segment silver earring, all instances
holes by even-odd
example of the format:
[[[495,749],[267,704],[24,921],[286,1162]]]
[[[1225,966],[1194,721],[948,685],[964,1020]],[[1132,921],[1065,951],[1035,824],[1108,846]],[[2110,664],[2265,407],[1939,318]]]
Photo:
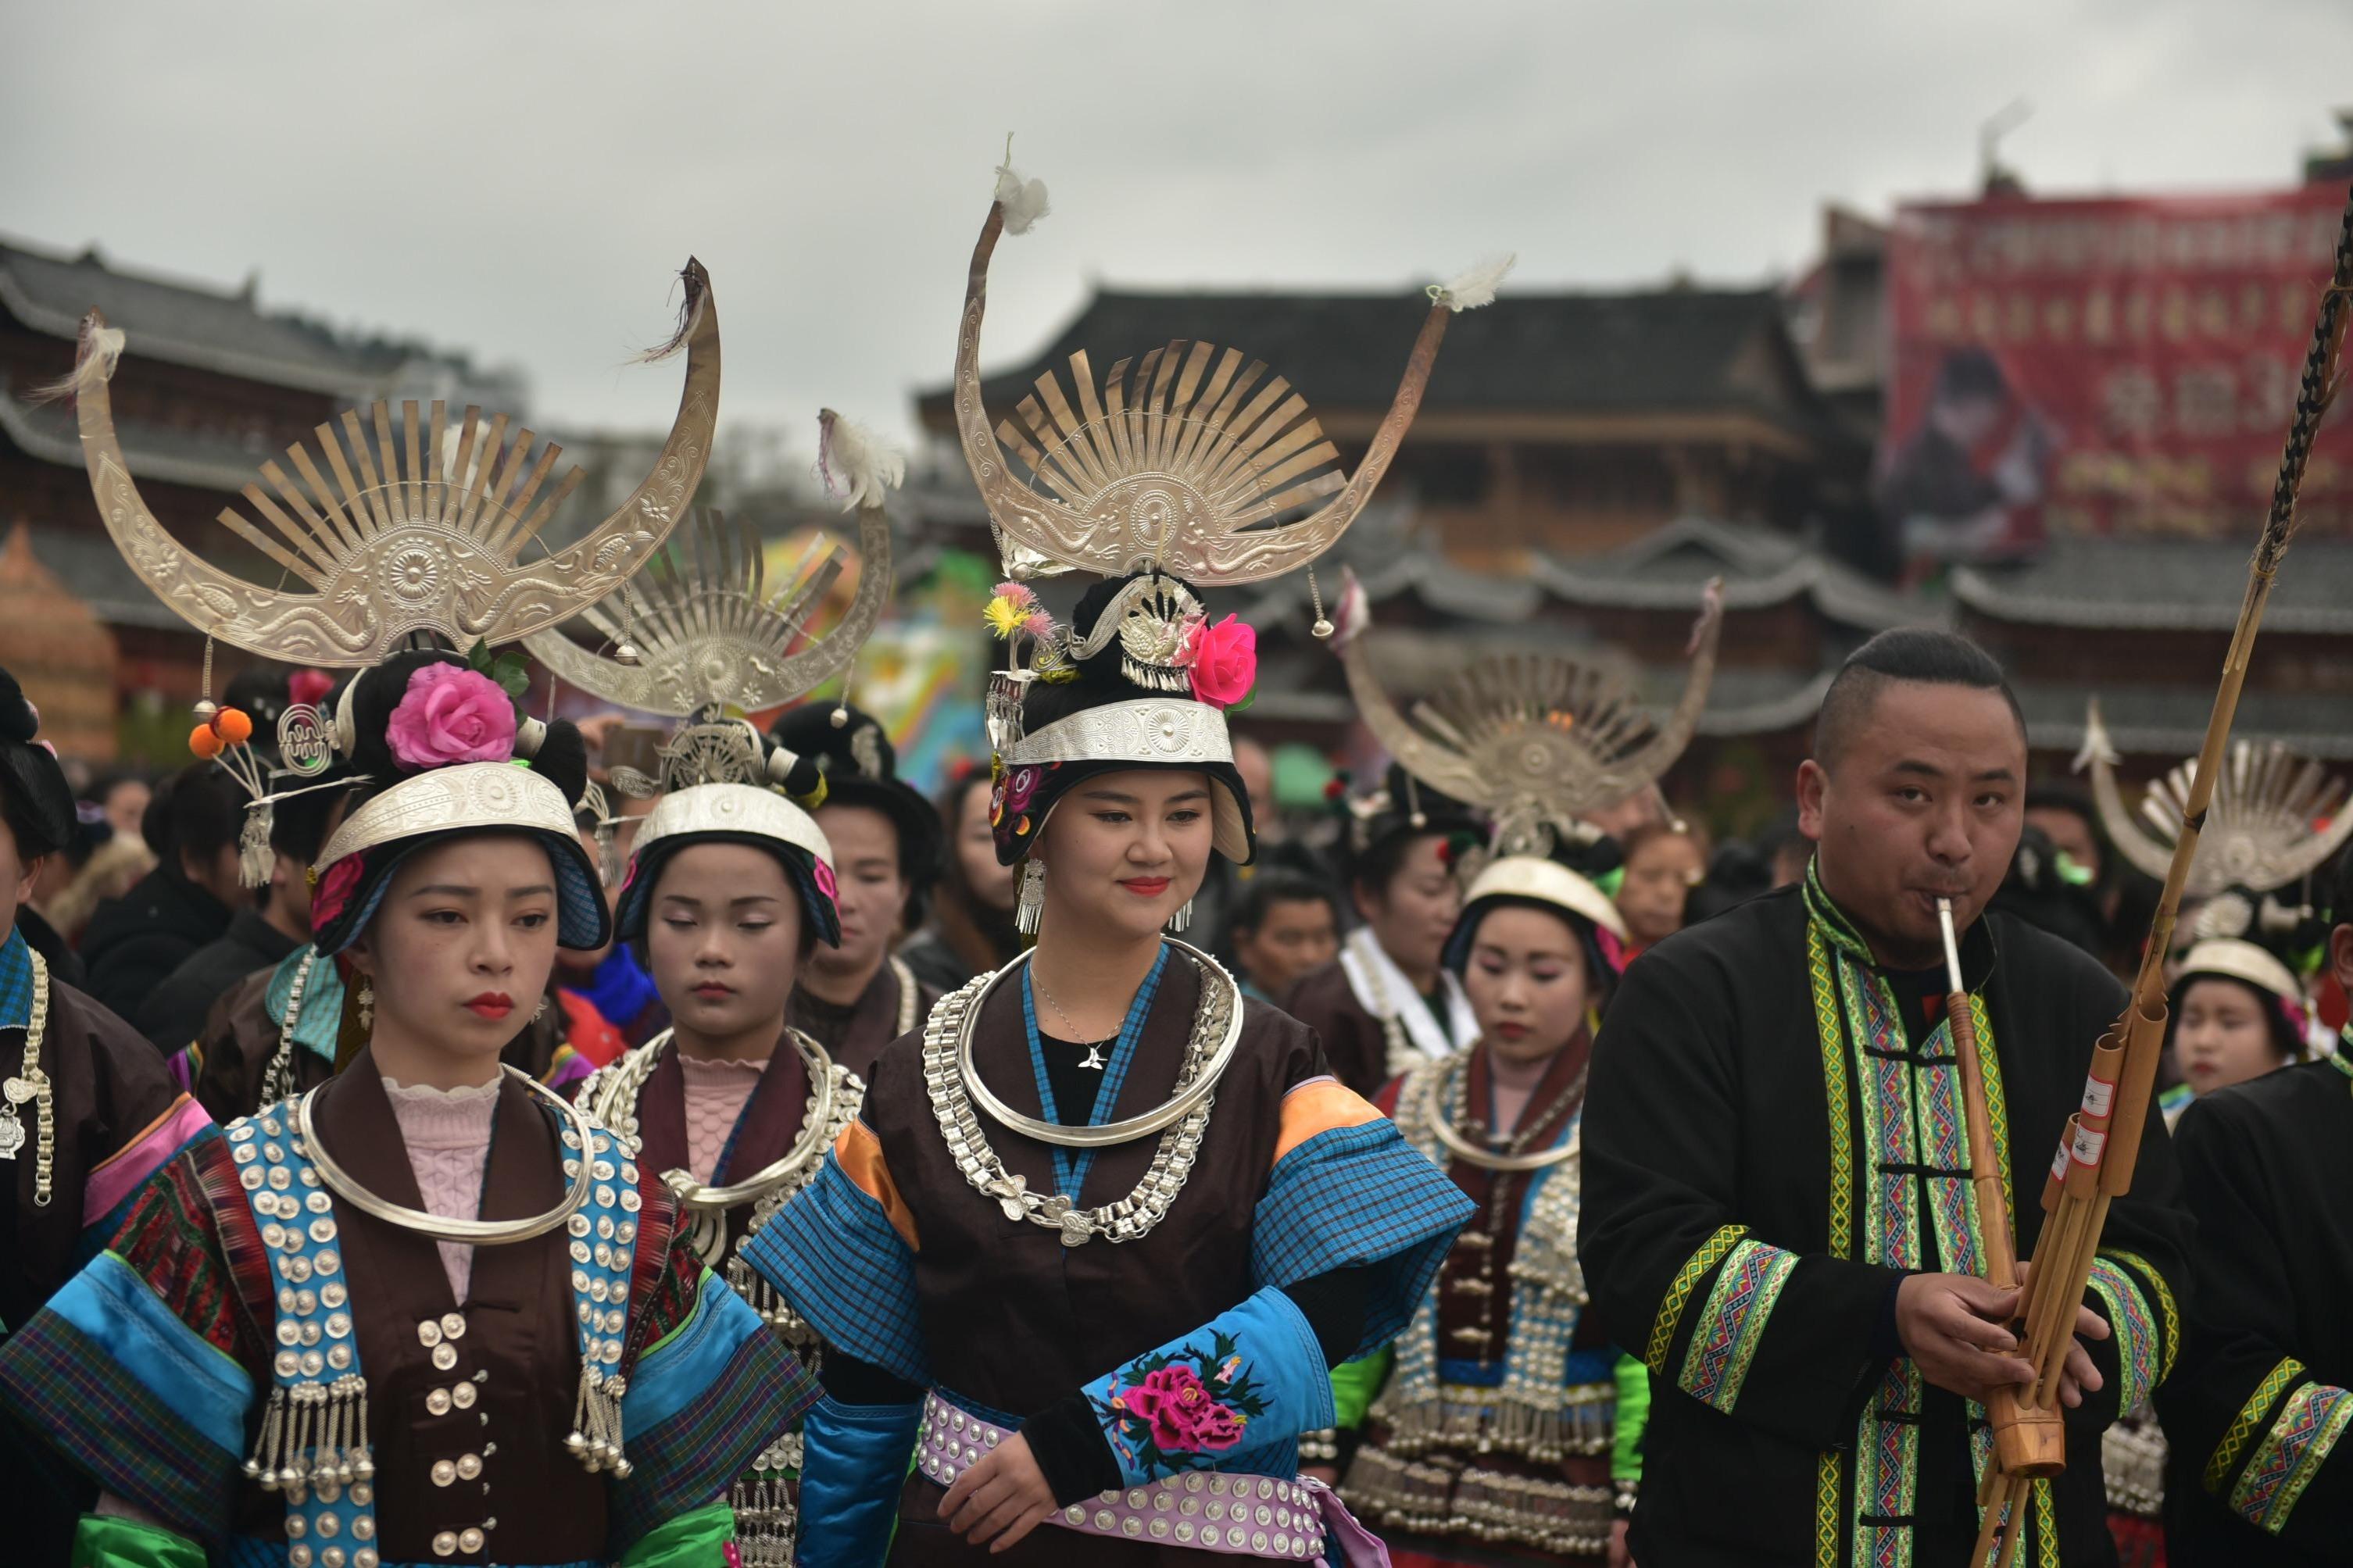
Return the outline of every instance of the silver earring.
[[[533,1016],[533,1022],[538,1022],[546,1016],[549,1007],[549,1001],[545,994],[542,994],[537,1006]]]
[[[1042,905],[1045,866],[1032,858],[1024,863],[1019,884],[1016,910],[1017,929],[1024,934],[1035,936],[1039,927]]]
[[[375,997],[371,979],[364,977],[356,999],[359,1026],[364,1031],[372,1030]]]
[[[1194,903],[1189,898],[1171,918],[1167,923],[1167,930],[1173,933],[1183,933],[1189,926],[1193,916]]]

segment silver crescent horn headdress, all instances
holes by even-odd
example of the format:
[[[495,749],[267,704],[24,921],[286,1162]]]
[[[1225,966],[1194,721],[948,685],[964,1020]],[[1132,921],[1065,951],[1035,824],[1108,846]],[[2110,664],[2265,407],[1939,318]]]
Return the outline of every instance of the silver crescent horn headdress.
[[[1406,715],[1381,687],[1363,639],[1372,624],[1363,585],[1349,573],[1336,611],[1335,646],[1362,719],[1375,736],[1419,783],[1493,816],[1496,855],[1546,858],[1556,843],[1592,837],[1580,817],[1652,784],[1688,746],[1705,705],[1721,634],[1723,608],[1720,579],[1708,584],[1690,643],[1689,676],[1679,701],[1664,718],[1652,715],[1619,673],[1567,655],[1500,654],[1474,659]]]
[[[1413,420],[1451,314],[1490,302],[1509,258],[1428,290],[1431,302],[1390,408],[1353,474],[1341,470],[1338,451],[1287,382],[1235,349],[1180,340],[1115,363],[1099,384],[1083,350],[1071,358],[1075,404],[1050,370],[992,434],[981,393],[979,346],[989,262],[1001,232],[1023,233],[1043,208],[1042,191],[1004,171],[973,255],[959,334],[954,396],[959,438],[1014,576],[1078,569],[1113,578],[1151,565],[1200,588],[1261,581],[1308,564],[1335,542],[1369,500]],[[1018,459],[1027,479],[1014,475],[1005,447]]]
[[[605,637],[617,656],[596,653],[552,628],[528,636],[524,644],[556,678],[609,702],[680,719],[728,705],[750,712],[791,701],[849,668],[892,595],[892,557],[884,496],[903,477],[903,461],[826,410],[821,416],[825,470],[842,476],[858,518],[859,575],[851,604],[834,628],[811,639],[808,622],[822,610],[847,564],[845,551],[828,539],[814,542],[780,589],[768,592],[762,540],[748,523],[731,525],[717,512],[702,512],[624,589],[617,612],[610,604],[589,607],[585,617]]]
[[[2191,899],[2210,898],[2235,886],[2263,894],[2295,882],[2325,863],[2353,834],[2353,809],[2348,809],[2346,781],[2329,777],[2322,764],[2277,742],[2233,740],[2207,811],[2183,894]],[[2161,881],[2167,874],[2196,759],[2185,760],[2149,785],[2137,817],[2126,808],[2115,771],[2118,758],[2094,700],[2088,707],[2084,747],[2075,761],[2076,772],[2090,771],[2097,811],[2116,852],[2144,873]]]
[[[543,498],[541,493],[561,449],[522,428],[508,442],[509,416],[465,408],[452,443],[446,404],[433,401],[420,428],[419,403],[377,404],[315,428],[316,453],[301,442],[287,450],[294,475],[268,460],[242,493],[255,518],[224,508],[219,521],[308,587],[306,592],[265,587],[217,569],[170,538],[142,501],[116,437],[108,384],[125,342],[94,310],[84,320],[80,356],[72,380],[87,468],[101,517],[123,556],[163,602],[201,632],[271,658],[344,669],[374,666],[414,631],[432,631],[459,645],[508,642],[565,619],[615,589],[654,552],[685,511],[704,471],[715,422],[721,378],[720,328],[706,271],[689,258],[682,326],[657,359],[682,345],[689,353],[684,390],[670,436],[652,470],[621,506],[575,543],[525,563],[517,559],[582,478],[575,466]]]

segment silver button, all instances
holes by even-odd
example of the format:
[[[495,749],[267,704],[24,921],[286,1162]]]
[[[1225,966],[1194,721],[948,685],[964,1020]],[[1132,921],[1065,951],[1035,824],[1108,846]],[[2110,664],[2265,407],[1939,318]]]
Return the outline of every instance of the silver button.
[[[470,1409],[475,1405],[477,1396],[475,1384],[470,1382],[464,1382],[454,1385],[449,1392],[450,1398],[458,1409]]]
[[[431,1543],[434,1553],[438,1556],[446,1557],[454,1555],[458,1549],[459,1538],[455,1532],[444,1531],[435,1535]]]
[[[448,1414],[452,1407],[453,1402],[451,1392],[446,1389],[437,1388],[428,1393],[426,1403],[429,1414],[437,1417]]]
[[[470,1527],[459,1534],[459,1542],[460,1549],[470,1554],[480,1551],[483,1546],[485,1538],[481,1529]]]
[[[458,1356],[455,1347],[444,1342],[436,1345],[432,1350],[432,1363],[438,1370],[446,1371],[453,1369],[457,1363]]]
[[[450,1486],[458,1478],[458,1467],[453,1461],[444,1459],[434,1462],[429,1472],[433,1486],[444,1488]]]
[[[457,1465],[457,1472],[459,1479],[470,1480],[479,1479],[483,1468],[480,1457],[470,1453],[461,1456]]]
[[[460,1313],[451,1312],[443,1316],[440,1321],[441,1331],[446,1338],[452,1341],[462,1339],[466,1331],[466,1321]]]
[[[433,1321],[427,1320],[418,1322],[417,1332],[421,1344],[429,1349],[441,1343],[442,1335],[440,1325]]]

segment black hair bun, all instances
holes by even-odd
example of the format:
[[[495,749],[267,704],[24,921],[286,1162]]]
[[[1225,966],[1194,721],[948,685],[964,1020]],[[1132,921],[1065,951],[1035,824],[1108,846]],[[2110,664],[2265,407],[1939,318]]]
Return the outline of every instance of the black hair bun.
[[[780,782],[786,794],[796,798],[806,797],[815,793],[824,782],[825,774],[819,761],[820,753],[815,752],[798,752],[763,738],[762,749],[768,764],[768,775],[772,782],[776,781],[775,760],[780,755],[792,757],[791,766]]]
[[[25,695],[19,683],[10,672],[0,668],[0,740],[21,744],[30,744],[37,732],[38,722],[37,711]]]
[[[575,724],[563,719],[547,721],[543,737],[529,761],[532,770],[556,784],[568,803],[576,807],[586,794],[590,774],[586,738]]]
[[[1564,841],[1556,845],[1553,857],[1555,860],[1589,881],[1599,882],[1624,867],[1625,853],[1615,838],[1606,835],[1600,835],[1587,842]]]

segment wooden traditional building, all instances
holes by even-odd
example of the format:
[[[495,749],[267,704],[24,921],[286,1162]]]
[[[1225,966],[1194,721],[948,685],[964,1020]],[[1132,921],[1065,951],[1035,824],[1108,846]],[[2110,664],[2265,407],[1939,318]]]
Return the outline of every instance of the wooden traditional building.
[[[95,510],[71,405],[37,395],[72,370],[82,315],[95,307],[129,342],[111,390],[121,444],[144,499],[169,532],[227,568],[267,580],[275,569],[214,521],[260,466],[345,409],[385,396],[483,400],[519,415],[520,383],[512,376],[480,376],[466,361],[407,341],[346,337],[300,317],[261,310],[252,279],[234,290],[120,270],[92,247],[74,256],[0,241],[0,527],[24,530],[24,545],[92,615],[114,642],[118,741],[132,761],[175,763],[186,726],[176,718],[198,694],[204,640],[155,598],[121,561]],[[227,647],[216,650],[215,686],[224,685],[247,657]]]
[[[1512,293],[1453,320],[1413,427],[1384,482],[1384,495],[1410,502],[1415,541],[1460,566],[1508,572],[1534,560],[1628,544],[1675,518],[1695,515],[1797,531],[1817,512],[1825,479],[1862,470],[1863,450],[1843,436],[1810,384],[1788,336],[1776,293],[1675,288],[1630,294]],[[992,423],[1010,414],[1042,374],[1062,372],[1071,353],[1084,348],[1100,367],[1183,336],[1240,349],[1290,380],[1349,464],[1359,457],[1390,402],[1422,314],[1413,295],[1105,291],[1099,293],[1040,355],[983,384]],[[951,394],[943,386],[918,399],[923,426],[952,442]]]

